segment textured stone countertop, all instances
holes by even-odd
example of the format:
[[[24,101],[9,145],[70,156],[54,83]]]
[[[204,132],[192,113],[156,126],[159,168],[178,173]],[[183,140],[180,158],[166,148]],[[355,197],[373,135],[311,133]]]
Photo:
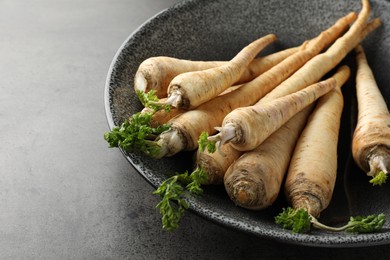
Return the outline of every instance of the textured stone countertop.
[[[179,1],[171,0],[82,0],[39,0],[33,1],[5,0],[0,2],[0,58],[1,73],[0,82],[0,144],[0,259],[349,259],[389,259],[390,246],[335,249],[298,246],[265,240],[222,227],[190,213],[183,218],[180,229],[172,233],[162,232],[159,212],[155,208],[159,198],[152,194],[154,189],[136,172],[117,149],[108,149],[102,135],[108,128],[105,116],[103,97],[105,79],[114,54],[125,39],[147,19]]]

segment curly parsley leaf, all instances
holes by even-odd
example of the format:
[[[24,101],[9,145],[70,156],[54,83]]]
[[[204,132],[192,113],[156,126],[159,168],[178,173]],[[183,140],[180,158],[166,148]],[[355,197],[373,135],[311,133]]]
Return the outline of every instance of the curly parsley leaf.
[[[379,171],[369,182],[375,186],[375,185],[379,185],[379,186],[385,183],[386,183],[387,178],[387,174],[384,172],[383,171]]]
[[[163,229],[170,231],[178,228],[180,220],[189,206],[184,198],[185,192],[183,187],[179,182],[188,182],[189,180],[188,172],[183,173],[175,175],[165,180],[153,193],[154,194],[160,195],[162,199],[156,206],[159,209],[162,216],[162,221]]]
[[[311,227],[311,217],[306,210],[302,209],[294,209],[290,207],[286,208],[283,208],[282,212],[277,216],[276,215],[275,220],[276,224],[281,225],[284,229],[288,229],[291,230],[296,233],[305,233],[309,231]]]
[[[159,209],[162,216],[162,223],[163,229],[170,231],[178,228],[179,223],[185,212],[189,206],[185,199],[185,195],[186,195],[184,187],[191,193],[195,194],[199,194],[203,193],[203,189],[200,186],[206,182],[208,177],[207,172],[197,167],[190,175],[187,171],[183,173],[172,176],[165,180],[157,189],[153,194],[161,195],[162,200],[155,206]]]
[[[160,153],[160,148],[158,144],[154,141],[157,136],[161,133],[169,129],[171,127],[167,124],[160,125],[156,127],[151,127],[151,123],[152,113],[142,113],[138,112],[132,116],[129,120],[125,120],[120,126],[115,127],[110,131],[104,133],[104,138],[108,143],[110,148],[117,147],[121,148],[127,152],[140,151],[152,157],[156,157]]]
[[[316,218],[312,217],[306,210],[302,209],[297,210],[289,207],[289,208],[283,210],[275,219],[276,223],[282,226],[283,228],[292,230],[293,232],[300,233],[305,233],[309,231],[311,227],[318,229],[329,231],[336,232],[344,231],[352,233],[367,233],[376,232],[380,230],[383,226],[385,221],[385,215],[382,213],[378,215],[360,216],[355,217],[351,217],[349,222],[345,225],[340,227],[334,227],[328,226],[319,222]]]
[[[199,194],[203,193],[203,188],[202,190],[201,185],[205,184],[208,180],[208,174],[206,171],[199,167],[198,167],[191,173],[190,178],[191,179],[190,183],[188,183],[186,187],[188,191],[194,194]]]
[[[216,143],[215,141],[210,141],[208,140],[208,136],[209,136],[207,132],[202,132],[200,136],[199,137],[198,142],[200,151],[202,151],[202,152],[206,150],[206,148],[209,153],[213,153],[217,150]]]
[[[168,113],[171,109],[171,106],[169,105],[156,105],[155,103],[159,102],[159,98],[155,95],[156,90],[152,90],[150,91],[145,93],[145,92],[138,90],[137,89],[136,94],[140,101],[144,106],[153,110],[156,111],[163,109],[167,111]]]
[[[369,233],[379,231],[383,226],[385,222],[385,214],[382,213],[377,215],[361,216],[351,217],[350,220],[346,226],[346,230],[347,232],[358,233]]]

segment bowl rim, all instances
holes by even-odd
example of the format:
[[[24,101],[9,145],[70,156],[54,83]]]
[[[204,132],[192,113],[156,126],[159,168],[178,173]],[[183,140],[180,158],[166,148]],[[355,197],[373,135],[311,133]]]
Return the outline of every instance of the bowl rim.
[[[385,245],[390,243],[390,231],[386,230],[376,233],[360,234],[326,233],[321,232],[317,233],[303,234],[295,234],[290,231],[279,228],[275,230],[269,231],[264,228],[246,223],[241,222],[222,213],[223,212],[213,211],[213,217],[210,217],[210,208],[204,209],[205,205],[201,203],[193,196],[188,196],[189,211],[201,217],[219,225],[262,238],[271,240],[283,243],[314,247],[327,247],[331,248],[340,247],[359,247]],[[176,4],[159,12],[152,16],[134,30],[123,42],[113,57],[107,73],[103,94],[106,119],[108,124],[109,130],[111,130],[115,127],[114,118],[112,111],[112,106],[111,91],[114,84],[113,73],[118,65],[118,61],[128,47],[131,46],[131,42],[136,36],[141,35],[143,31],[153,29],[159,22],[163,22],[169,19],[177,13],[183,8],[190,4],[196,5],[204,0],[184,0]],[[142,167],[133,161],[131,157],[119,148],[124,157],[147,182],[155,188],[157,188],[157,184],[152,182],[144,173]]]

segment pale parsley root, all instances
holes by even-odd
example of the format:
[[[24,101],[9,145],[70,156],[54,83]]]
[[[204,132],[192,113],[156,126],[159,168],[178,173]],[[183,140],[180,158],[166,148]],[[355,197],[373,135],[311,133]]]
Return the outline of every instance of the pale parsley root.
[[[337,232],[344,231],[352,233],[370,233],[379,231],[383,226],[385,222],[385,214],[372,215],[364,216],[350,217],[349,222],[345,225],[341,227],[332,227],[325,225],[321,223],[315,218],[308,213],[305,209],[294,209],[290,207],[284,209],[279,215],[275,217],[275,222],[279,225],[286,229],[292,230],[295,233],[306,233],[310,231],[311,227],[323,230],[332,231]]]
[[[197,167],[190,175],[186,170],[186,172],[172,176],[165,180],[153,193],[154,194],[160,195],[162,199],[155,207],[159,209],[162,216],[162,225],[163,229],[170,231],[177,229],[180,221],[189,206],[185,198],[186,194],[185,189],[191,193],[196,194],[202,194],[203,192],[201,185],[207,182],[208,177],[207,172]]]

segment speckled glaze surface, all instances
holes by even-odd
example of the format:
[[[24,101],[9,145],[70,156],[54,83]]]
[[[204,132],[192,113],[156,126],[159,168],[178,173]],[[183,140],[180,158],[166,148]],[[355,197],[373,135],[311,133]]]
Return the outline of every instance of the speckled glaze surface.
[[[195,60],[228,60],[250,41],[269,33],[275,33],[279,40],[266,49],[263,54],[284,48],[299,45],[305,40],[313,37],[350,11],[360,11],[361,1],[351,0],[286,1],[280,0],[240,0],[192,0],[185,1],[154,16],[128,37],[119,49],[108,72],[105,90],[105,104],[108,123],[110,128],[121,123],[125,118],[140,110],[141,106],[134,93],[133,86],[133,78],[139,64],[148,57],[162,55]],[[385,244],[390,242],[390,221],[386,223],[382,232],[373,234],[350,234],[313,231],[309,234],[295,234],[281,228],[274,224],[274,216],[287,205],[282,193],[272,207],[262,211],[250,211],[235,206],[228,198],[222,186],[205,187],[204,196],[187,196],[191,211],[209,220],[240,231],[283,242],[312,246],[335,247],[352,247]],[[334,194],[331,204],[321,215],[321,221],[331,225],[345,223],[351,215],[363,215],[383,212],[390,216],[390,205],[388,201],[390,194],[390,188],[387,184],[382,187],[372,187],[365,176],[352,161],[350,155],[350,139],[356,115],[356,103],[353,83],[351,79],[343,89],[345,102],[340,135],[339,156],[339,172]],[[382,92],[386,99],[390,98],[390,89],[387,85],[390,79],[390,75],[387,71],[390,64],[390,15],[390,1],[371,1],[372,17],[380,17],[385,25],[367,37],[363,42],[368,58]],[[138,153],[123,154],[128,160],[150,184],[156,187],[170,174],[192,169],[192,152],[185,152],[172,157],[156,161]],[[354,68],[353,60],[349,54],[343,62],[349,64]]]

